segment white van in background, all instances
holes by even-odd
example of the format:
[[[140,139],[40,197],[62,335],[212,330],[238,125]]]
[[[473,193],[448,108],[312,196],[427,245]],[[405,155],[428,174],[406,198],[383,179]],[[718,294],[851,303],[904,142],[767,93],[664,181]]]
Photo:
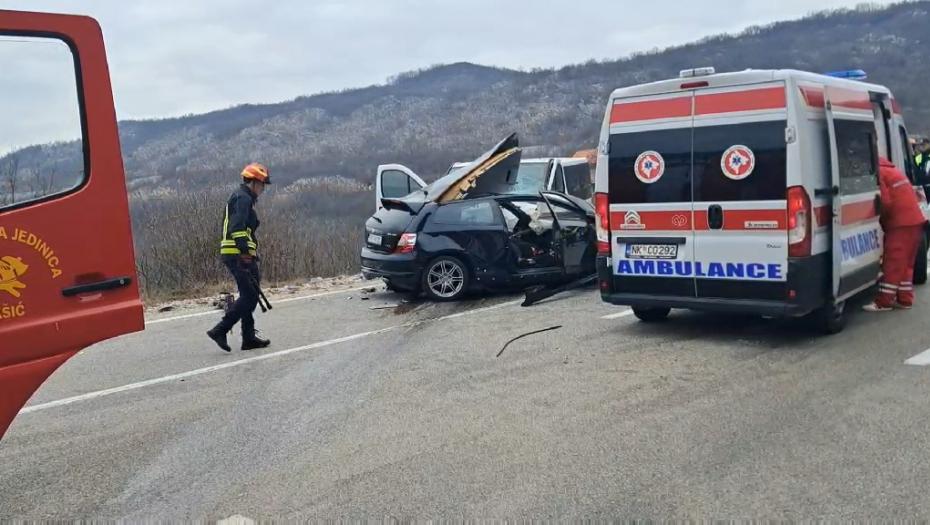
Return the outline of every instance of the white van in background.
[[[540,191],[553,191],[563,193],[586,200],[593,201],[594,187],[588,162],[585,158],[573,157],[551,157],[522,159],[511,194],[536,194]],[[427,185],[420,177],[407,167],[399,164],[378,165],[376,180],[376,210],[381,209],[381,198],[400,198],[423,188]],[[461,162],[452,164],[444,175],[470,164]]]

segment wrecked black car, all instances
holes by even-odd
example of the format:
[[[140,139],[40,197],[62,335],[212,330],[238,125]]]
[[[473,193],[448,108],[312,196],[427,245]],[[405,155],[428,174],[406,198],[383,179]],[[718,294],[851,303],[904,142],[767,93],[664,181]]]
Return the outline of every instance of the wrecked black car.
[[[540,191],[535,194],[520,194],[513,191],[521,156],[517,134],[512,134],[472,162],[453,171],[436,181],[401,198],[381,198],[379,210],[366,223],[365,245],[361,251],[362,274],[369,279],[382,278],[391,290],[426,294],[432,300],[454,301],[473,291],[522,288],[568,282],[594,273],[596,256],[595,210],[587,201],[558,192]]]

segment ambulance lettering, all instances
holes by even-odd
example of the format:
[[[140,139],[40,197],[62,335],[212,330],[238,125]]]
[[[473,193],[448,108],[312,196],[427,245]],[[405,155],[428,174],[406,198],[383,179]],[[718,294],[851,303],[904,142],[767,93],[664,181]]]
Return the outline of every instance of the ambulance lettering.
[[[842,260],[846,261],[857,258],[875,251],[881,250],[881,241],[878,228],[867,231],[854,234],[841,239]]]
[[[668,276],[683,277],[712,277],[734,279],[771,280],[779,280],[783,279],[782,265],[777,263],[733,263],[711,262],[707,263],[686,261],[646,260],[619,260],[616,274],[623,275]]]

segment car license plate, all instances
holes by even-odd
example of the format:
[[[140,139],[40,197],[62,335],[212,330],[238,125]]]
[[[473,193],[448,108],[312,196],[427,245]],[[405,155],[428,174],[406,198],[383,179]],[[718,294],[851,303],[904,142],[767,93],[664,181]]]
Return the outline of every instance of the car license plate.
[[[369,234],[368,239],[369,244],[381,245],[382,241],[382,237],[381,235],[373,234]]]
[[[626,259],[676,259],[678,244],[626,244]]]

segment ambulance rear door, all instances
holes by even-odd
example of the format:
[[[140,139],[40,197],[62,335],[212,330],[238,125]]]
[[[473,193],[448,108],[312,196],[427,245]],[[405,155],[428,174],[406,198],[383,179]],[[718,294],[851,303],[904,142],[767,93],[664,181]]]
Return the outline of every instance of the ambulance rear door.
[[[610,109],[608,152],[608,197],[610,216],[611,259],[614,267],[613,290],[620,293],[694,298],[691,163],[693,89],[669,93],[616,99]]]
[[[831,233],[832,251],[832,289],[835,300],[839,302],[871,286],[878,280],[882,250],[882,232],[879,221],[880,191],[878,179],[878,152],[874,150],[873,141],[877,131],[873,107],[868,92],[827,86],[824,91],[825,112],[830,143],[832,229]]]
[[[698,90],[695,97],[693,149],[694,179],[694,256],[696,295],[701,298],[764,301],[783,301],[787,299],[788,234],[787,221],[787,151],[786,129],[789,125],[784,81],[775,81],[745,85]]]

